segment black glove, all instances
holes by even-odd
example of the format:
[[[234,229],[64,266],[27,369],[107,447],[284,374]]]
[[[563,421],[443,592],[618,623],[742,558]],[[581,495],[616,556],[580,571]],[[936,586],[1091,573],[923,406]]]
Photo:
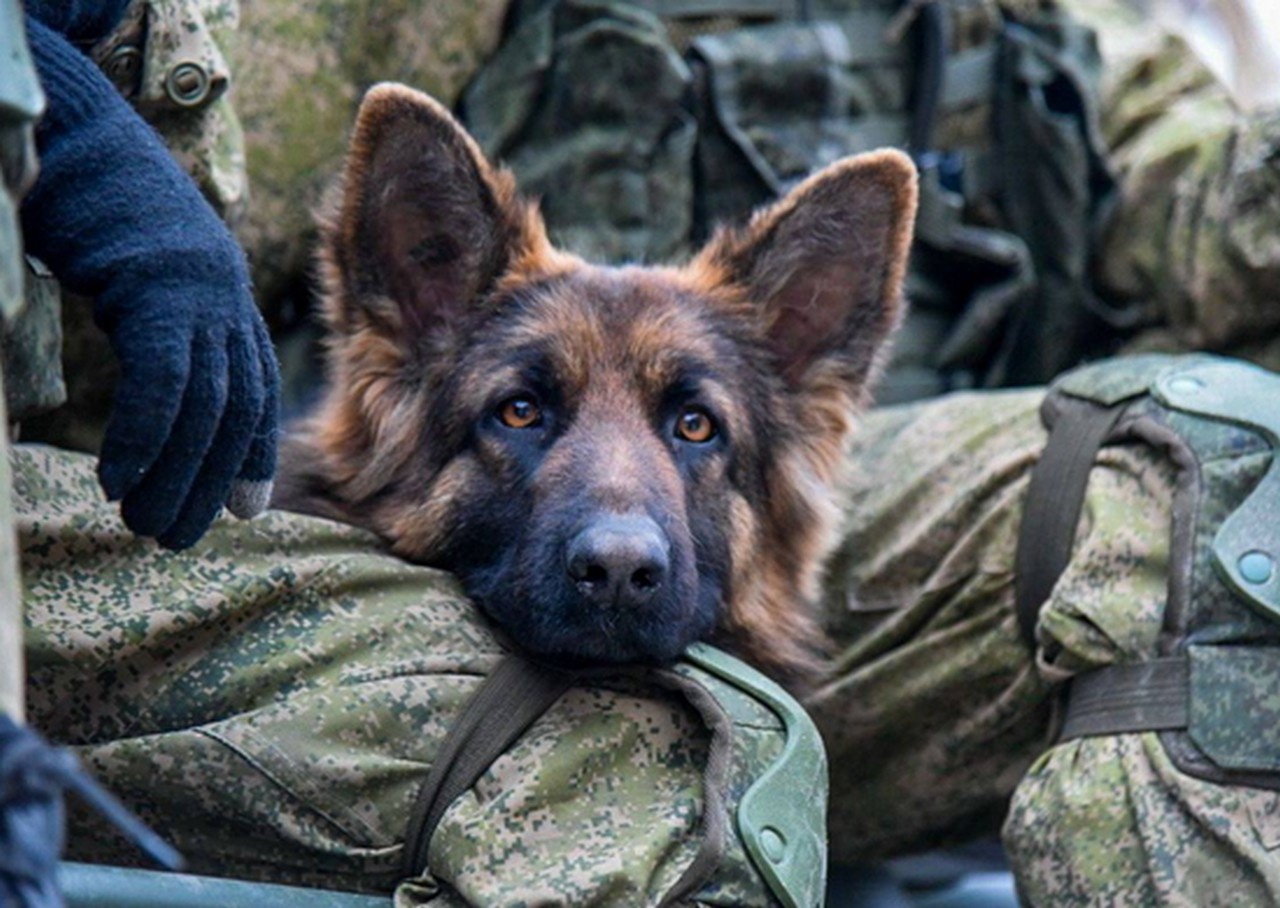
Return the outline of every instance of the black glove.
[[[36,133],[42,174],[21,207],[26,245],[71,290],[95,298],[96,323],[107,333],[121,366],[121,379],[100,457],[99,478],[109,499],[122,501],[123,519],[132,530],[177,550],[191,545],[203,534],[225,503],[236,516],[251,517],[268,505],[276,456],[279,375],[272,345],[251,295],[245,258],[233,238],[148,125],[137,116],[95,66],[62,37],[28,16],[27,26],[36,66],[49,102],[46,114]]]

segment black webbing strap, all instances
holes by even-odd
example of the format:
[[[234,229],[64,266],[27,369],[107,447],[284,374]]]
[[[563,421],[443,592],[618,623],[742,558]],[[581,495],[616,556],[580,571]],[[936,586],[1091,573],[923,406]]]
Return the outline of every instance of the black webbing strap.
[[[1099,450],[1124,411],[1124,403],[1109,408],[1080,399],[1064,397],[1045,449],[1032,474],[1025,501],[1015,561],[1015,605],[1022,636],[1030,648],[1035,649],[1035,628],[1040,610],[1069,561],[1083,504],[1088,478]],[[1187,728],[1189,710],[1189,666],[1185,657],[1172,657],[1130,664],[1115,665],[1076,675],[1070,683],[1060,741],[1083,737]]]
[[[1083,504],[1089,474],[1099,449],[1124,410],[1123,405],[1108,408],[1080,399],[1064,397],[1062,409],[1051,431],[1045,448],[1031,476],[1018,535],[1015,563],[1015,606],[1023,639],[1031,649],[1035,648],[1035,628],[1040,610],[1069,561]]]
[[[1187,728],[1189,712],[1189,665],[1186,657],[1173,657],[1132,664],[1114,665],[1077,676],[1071,680],[1065,717],[1059,740],[1063,741],[1081,737]]]
[[[510,655],[500,662],[464,707],[463,713],[453,724],[431,769],[418,794],[410,819],[402,868],[405,877],[418,876],[427,865],[427,853],[433,833],[448,806],[472,785],[573,683],[572,676],[516,655]]]
[[[950,10],[934,0],[908,0],[901,15],[916,17],[919,30],[918,58],[912,87],[909,150],[919,166],[925,166],[925,157],[933,152],[933,134],[937,119],[938,109],[943,95],[950,38]]]

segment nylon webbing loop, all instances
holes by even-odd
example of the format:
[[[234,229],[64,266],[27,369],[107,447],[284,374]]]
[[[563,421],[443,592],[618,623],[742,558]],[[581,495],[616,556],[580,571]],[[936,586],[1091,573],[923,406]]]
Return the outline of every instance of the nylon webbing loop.
[[[1051,431],[1045,448],[1031,476],[1018,535],[1015,563],[1015,607],[1023,639],[1031,649],[1035,648],[1035,628],[1040,610],[1069,561],[1082,508],[1089,474],[1099,449],[1123,412],[1123,405],[1107,408],[1077,398],[1063,398],[1064,407]]]
[[[426,868],[428,848],[435,829],[449,805],[471,786],[572,684],[572,677],[514,654],[502,660],[470,699],[449,732],[416,800],[406,837],[405,859],[402,867],[405,877],[417,876]]]
[[[1173,657],[1132,664],[1111,666],[1077,676],[1071,681],[1063,727],[1058,740],[1063,741],[1081,737],[1187,728],[1189,713],[1189,663],[1185,657]]]

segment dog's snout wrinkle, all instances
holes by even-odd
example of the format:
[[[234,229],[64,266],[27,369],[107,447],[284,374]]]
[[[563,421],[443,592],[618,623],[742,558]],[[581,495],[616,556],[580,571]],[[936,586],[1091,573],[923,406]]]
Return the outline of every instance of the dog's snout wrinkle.
[[[593,520],[571,540],[566,551],[566,569],[575,586],[589,602],[599,606],[628,608],[644,604],[663,586],[670,569],[670,542],[655,522],[647,516],[610,514]]]

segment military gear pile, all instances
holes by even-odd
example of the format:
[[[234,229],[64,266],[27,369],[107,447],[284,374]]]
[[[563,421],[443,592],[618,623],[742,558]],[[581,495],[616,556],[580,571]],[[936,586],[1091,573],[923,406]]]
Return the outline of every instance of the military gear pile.
[[[606,0],[533,0],[515,5],[515,29],[462,97],[462,117],[487,153],[512,165],[522,186],[540,197],[555,240],[603,260],[662,260],[698,244],[717,222],[739,220],[814,170],[842,156],[889,144],[910,149],[921,167],[922,194],[909,296],[914,302],[895,363],[878,398],[885,403],[967,386],[1045,382],[1112,333],[1090,291],[1091,237],[1113,190],[1097,134],[1096,55],[1090,33],[1049,4],[944,3],[760,0],[610,2]]]

